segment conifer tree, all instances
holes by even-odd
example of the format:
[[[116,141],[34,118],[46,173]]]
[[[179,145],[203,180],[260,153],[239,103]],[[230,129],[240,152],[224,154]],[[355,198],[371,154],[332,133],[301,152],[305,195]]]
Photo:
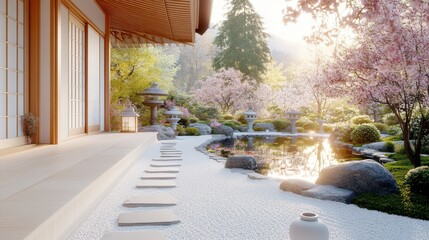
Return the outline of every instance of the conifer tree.
[[[260,16],[255,11],[249,0],[230,0],[226,19],[219,28],[219,32],[215,39],[214,43],[220,50],[213,59],[213,65],[214,69],[218,70],[222,68],[233,68],[238,70],[246,76],[254,79],[261,83],[262,76],[266,70],[265,64],[271,60],[271,55],[266,40],[268,36],[263,30],[263,23]]]

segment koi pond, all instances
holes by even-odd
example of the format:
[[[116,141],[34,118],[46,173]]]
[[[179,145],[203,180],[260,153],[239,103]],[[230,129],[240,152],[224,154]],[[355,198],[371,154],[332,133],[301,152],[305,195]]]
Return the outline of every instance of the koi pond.
[[[257,162],[257,172],[267,176],[278,178],[300,178],[314,182],[317,178],[322,168],[344,161],[344,157],[338,157],[331,148],[328,138],[292,137],[244,137],[237,139],[228,139],[213,143],[208,146],[208,151],[220,156],[226,157],[230,155],[249,155],[254,156]]]

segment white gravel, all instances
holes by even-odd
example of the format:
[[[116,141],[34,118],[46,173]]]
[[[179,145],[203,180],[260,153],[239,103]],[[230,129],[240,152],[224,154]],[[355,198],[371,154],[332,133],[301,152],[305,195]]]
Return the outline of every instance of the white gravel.
[[[320,215],[319,219],[328,226],[330,233],[330,240],[429,240],[429,221],[418,220],[359,208],[354,205],[348,205],[340,203],[307,198],[291,193],[280,191],[278,180],[251,180],[245,175],[225,169],[222,164],[210,159],[205,155],[194,150],[194,147],[207,140],[208,136],[199,137],[183,137],[179,140],[176,148],[182,150],[184,160],[177,177],[177,187],[173,189],[136,189],[135,185],[144,169],[149,166],[151,158],[159,156],[160,142],[156,143],[143,152],[139,159],[124,176],[106,197],[70,236],[69,240],[93,240],[100,239],[106,232],[119,231],[160,230],[168,239],[196,239],[200,240],[219,239],[241,239],[245,240],[256,239],[289,239],[288,234],[289,225],[304,211],[314,211]],[[156,191],[167,192],[176,198],[178,206],[167,207],[175,212],[182,222],[172,226],[118,227],[116,222],[119,214],[123,212],[140,211],[147,209],[122,207],[122,203],[127,197]]]

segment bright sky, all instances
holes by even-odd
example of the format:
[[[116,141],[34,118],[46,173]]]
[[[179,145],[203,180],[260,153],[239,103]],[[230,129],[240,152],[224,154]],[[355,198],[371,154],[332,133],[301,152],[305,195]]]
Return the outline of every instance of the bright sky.
[[[284,25],[282,18],[282,10],[287,6],[288,2],[293,2],[293,0],[250,0],[253,5],[255,9],[263,19],[265,27],[267,33],[271,35],[275,35],[289,42],[298,42],[303,43],[303,37],[308,34],[311,30],[311,18],[300,18],[297,24],[293,24]],[[227,0],[214,0],[213,5],[211,21],[212,24],[218,23],[220,21],[225,19],[224,16],[227,10],[226,6]]]

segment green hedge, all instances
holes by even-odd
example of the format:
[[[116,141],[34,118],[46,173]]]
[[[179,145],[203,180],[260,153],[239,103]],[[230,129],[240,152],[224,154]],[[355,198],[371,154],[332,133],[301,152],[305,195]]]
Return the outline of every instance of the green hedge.
[[[358,144],[376,142],[381,140],[380,133],[377,128],[372,125],[368,124],[363,124],[355,127],[351,133],[351,138],[353,142]]]
[[[200,134],[200,132],[198,128],[190,127],[189,127],[185,129],[186,131],[186,135],[191,136],[199,136]]]

